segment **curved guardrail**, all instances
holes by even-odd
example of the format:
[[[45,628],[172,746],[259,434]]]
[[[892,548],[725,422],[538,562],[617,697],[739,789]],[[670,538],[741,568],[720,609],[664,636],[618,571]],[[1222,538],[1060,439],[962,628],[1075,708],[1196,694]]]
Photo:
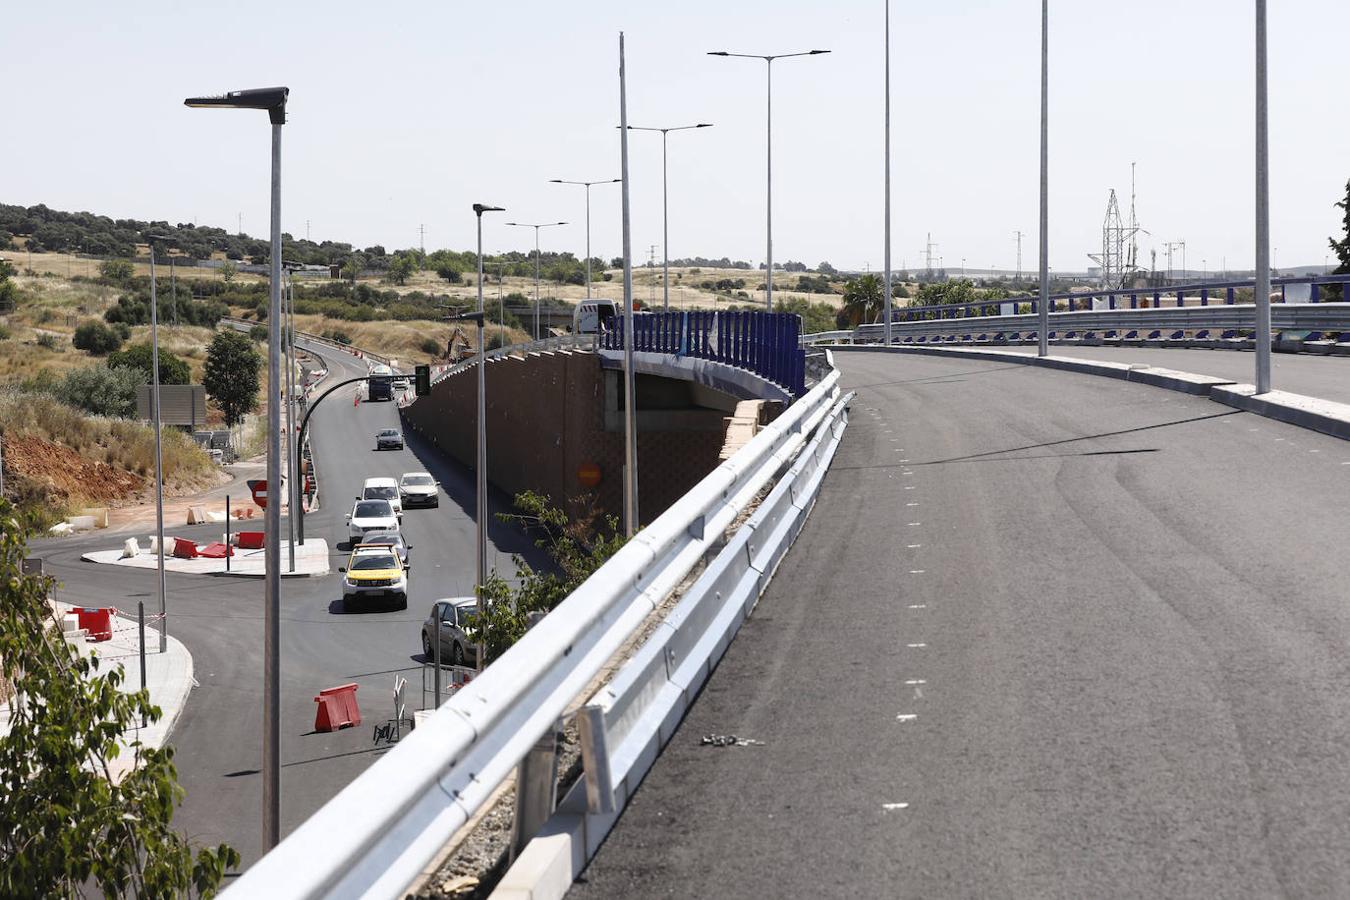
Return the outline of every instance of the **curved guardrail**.
[[[228,893],[232,897],[398,897],[600,674],[603,667],[636,632],[660,602],[682,584],[697,565],[720,546],[725,532],[769,483],[795,462],[840,405],[839,372],[833,371],[635,537],[549,615],[475,679],[243,875]]]

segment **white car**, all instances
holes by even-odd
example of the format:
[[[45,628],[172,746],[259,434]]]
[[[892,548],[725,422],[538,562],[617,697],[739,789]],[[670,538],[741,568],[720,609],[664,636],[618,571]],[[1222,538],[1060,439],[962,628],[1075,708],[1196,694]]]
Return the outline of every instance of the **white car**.
[[[398,483],[398,489],[403,507],[422,506],[438,507],[439,499],[438,493],[439,483],[430,474],[423,472],[409,472],[402,475]]]
[[[384,499],[366,500],[358,498],[355,502],[351,513],[346,516],[349,529],[349,535],[353,543],[359,543],[366,532],[379,531],[392,531],[396,532],[400,530],[399,521],[389,501]]]
[[[391,477],[375,477],[366,479],[359,499],[370,500],[387,500],[393,508],[395,514],[401,520],[403,509],[399,483]]]

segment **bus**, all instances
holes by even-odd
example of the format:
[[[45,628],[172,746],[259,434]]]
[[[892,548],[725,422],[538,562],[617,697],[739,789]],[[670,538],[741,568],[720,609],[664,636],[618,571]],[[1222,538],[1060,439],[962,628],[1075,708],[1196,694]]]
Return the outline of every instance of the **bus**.
[[[367,400],[372,401],[392,401],[394,397],[394,381],[396,376],[391,368],[386,365],[376,365],[371,370],[367,386]]]

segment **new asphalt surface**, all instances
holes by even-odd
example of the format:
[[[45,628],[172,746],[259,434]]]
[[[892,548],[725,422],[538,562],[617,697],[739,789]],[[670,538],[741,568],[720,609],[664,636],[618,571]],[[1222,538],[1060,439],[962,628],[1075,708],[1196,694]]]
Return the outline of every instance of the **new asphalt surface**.
[[[473,474],[409,435],[406,451],[374,451],[375,432],[399,424],[394,403],[352,403],[356,386],[340,389],[314,412],[310,425],[319,481],[321,508],[306,518],[307,537],[325,537],[333,551],[331,576],[284,578],[281,589],[282,747],[282,823],[284,836],[373,762],[382,749],[373,743],[373,727],[392,718],[394,676],[407,677],[408,716],[422,705],[420,627],[436,598],[473,595],[475,534]],[[184,643],[193,656],[197,682],[170,740],[186,797],[173,822],[182,831],[205,845],[225,841],[242,852],[245,868],[260,856],[262,826],[261,767],[263,579],[168,573],[169,632]],[[405,510],[403,532],[413,546],[407,611],[348,614],[342,610],[339,566],[345,562],[346,532],[344,518],[367,476],[398,476],[407,471],[429,471],[442,482],[439,508]],[[126,535],[100,534],[35,542],[32,551],[63,584],[57,597],[73,603],[111,606],[134,611],[139,598],[151,614],[158,609],[156,572],[82,562],[79,556],[90,549],[116,547]],[[315,697],[322,688],[355,682],[364,724],[333,733],[314,733]],[[510,575],[512,552],[539,562],[531,542],[516,530],[493,521],[489,563]],[[340,352],[316,345],[307,349],[328,361],[330,374],[319,390],[365,372],[365,363]],[[221,534],[223,525],[182,527],[166,522],[166,534],[200,539]],[[493,494],[492,512],[509,509],[509,498]]]
[[[811,517],[754,612],[573,893],[577,897],[1325,897],[1350,895],[1350,615],[1344,551],[1350,444],[1193,397],[1105,378],[959,359],[849,352],[836,357],[856,395],[847,432]],[[763,744],[704,746],[709,734],[733,735]]]

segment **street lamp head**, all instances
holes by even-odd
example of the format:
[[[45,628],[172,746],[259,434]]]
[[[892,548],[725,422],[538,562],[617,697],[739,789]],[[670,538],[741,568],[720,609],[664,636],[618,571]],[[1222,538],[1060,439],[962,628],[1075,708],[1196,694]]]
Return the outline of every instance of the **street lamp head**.
[[[484,212],[499,211],[504,211],[504,208],[479,203],[475,203],[473,205],[473,209],[480,217]]]
[[[697,128],[702,128],[713,127],[713,123],[700,123],[694,126]]]
[[[824,50],[817,49],[809,51],[808,55],[814,55],[827,54],[833,51],[828,50]]]
[[[550,178],[549,183],[568,183],[561,179],[551,179]]]
[[[186,98],[184,102],[186,106],[196,108],[212,107],[267,110],[272,125],[285,124],[285,109],[290,88],[284,86],[234,91],[223,95]]]
[[[726,51],[712,51],[707,53],[707,55],[725,57],[731,55]]]

